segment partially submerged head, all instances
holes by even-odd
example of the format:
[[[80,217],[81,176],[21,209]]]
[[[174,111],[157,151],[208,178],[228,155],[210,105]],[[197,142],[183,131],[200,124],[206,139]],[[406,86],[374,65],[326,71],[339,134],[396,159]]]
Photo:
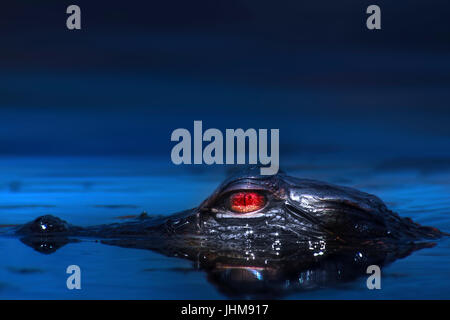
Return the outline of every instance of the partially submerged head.
[[[281,173],[271,176],[263,176],[256,170],[250,170],[226,179],[191,215],[169,220],[168,225],[175,234],[193,234],[206,237],[205,239],[221,241],[259,241],[266,244],[277,238],[286,242],[313,241],[328,240],[326,241],[361,242],[368,240],[395,240],[423,238],[435,238],[440,236],[440,232],[433,228],[423,227],[399,216],[388,209],[378,197],[351,188],[339,186],[313,180],[294,178]]]
[[[431,242],[416,242],[415,240],[439,237],[443,234],[434,228],[423,227],[390,211],[382,201],[375,196],[350,188],[338,186],[312,180],[294,178],[281,173],[271,176],[261,176],[258,170],[250,170],[226,179],[199,207],[167,217],[155,217],[144,215],[132,221],[83,228],[74,226],[54,216],[43,216],[17,228],[16,232],[23,235],[22,242],[43,253],[51,253],[80,236],[103,238],[102,243],[117,246],[153,250],[169,256],[181,257],[193,261],[195,267],[206,271],[211,282],[228,295],[264,297],[282,295],[291,291],[309,289],[354,279],[365,273],[368,265],[383,266],[416,250],[432,246]]]

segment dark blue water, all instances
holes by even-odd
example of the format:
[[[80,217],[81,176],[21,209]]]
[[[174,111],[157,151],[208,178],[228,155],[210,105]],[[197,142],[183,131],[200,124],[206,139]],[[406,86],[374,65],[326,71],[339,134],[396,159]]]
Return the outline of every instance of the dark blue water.
[[[0,225],[25,223],[42,214],[53,214],[80,226],[121,221],[122,216],[138,214],[145,210],[150,214],[168,214],[198,205],[221,181],[225,175],[221,167],[208,170],[172,166],[167,159],[72,158],[37,158],[33,159],[3,158],[0,162]],[[150,251],[109,246],[90,240],[69,244],[49,255],[39,253],[13,237],[0,237],[0,299],[214,299],[227,298],[206,280],[205,272],[196,270],[190,261],[165,256]],[[450,166],[442,165],[438,170],[430,169],[428,161],[361,161],[310,159],[303,157],[303,161],[285,160],[284,170],[294,176],[314,178],[354,187],[377,195],[402,216],[409,216],[421,224],[431,225],[446,231],[450,231]],[[425,299],[450,297],[450,240],[439,240],[434,248],[420,250],[382,269],[382,290],[367,290],[365,278],[328,288],[322,288],[290,294],[287,299]],[[66,267],[72,264],[79,265],[82,271],[82,290],[68,290],[66,286]]]

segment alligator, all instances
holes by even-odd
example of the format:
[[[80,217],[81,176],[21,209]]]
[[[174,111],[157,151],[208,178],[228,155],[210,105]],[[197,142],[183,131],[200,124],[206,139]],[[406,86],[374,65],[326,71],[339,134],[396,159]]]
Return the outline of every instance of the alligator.
[[[71,242],[82,241],[86,238],[95,238],[104,244],[130,248],[147,249],[167,255],[191,260],[196,268],[205,271],[210,282],[216,285],[219,290],[230,297],[251,297],[263,298],[278,297],[297,291],[325,287],[355,280],[365,274],[369,265],[384,266],[417,250],[434,246],[435,240],[449,235],[435,228],[423,226],[392,211],[376,196],[351,188],[308,179],[295,178],[280,172],[273,176],[260,175],[258,169],[251,169],[229,177],[198,207],[168,216],[153,216],[145,213],[124,222],[84,227],[76,226],[54,216],[46,215],[14,228],[13,233],[21,237],[21,241],[42,253],[51,253]]]

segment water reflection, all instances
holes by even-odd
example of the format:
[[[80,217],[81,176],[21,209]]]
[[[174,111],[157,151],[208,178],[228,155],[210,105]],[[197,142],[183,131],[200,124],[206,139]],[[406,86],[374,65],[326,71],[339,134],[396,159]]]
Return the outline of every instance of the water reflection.
[[[271,245],[266,244],[256,244],[249,242],[245,244],[229,243],[220,247],[216,245],[212,248],[211,243],[193,240],[189,246],[174,239],[161,242],[161,238],[131,239],[101,240],[103,244],[130,248],[151,250],[172,257],[178,257],[192,261],[194,270],[204,271],[208,281],[214,285],[221,293],[231,298],[280,298],[296,292],[332,287],[359,280],[366,282],[362,277],[369,276],[366,272],[368,265],[377,265],[381,268],[397,260],[408,256],[413,252],[420,249],[433,247],[436,243],[431,242],[409,243],[400,245],[382,242],[367,243],[356,246],[350,246],[339,243],[322,241],[308,241],[284,244],[281,239],[272,240]],[[25,244],[44,254],[51,254],[71,242],[80,241],[61,237],[25,237],[20,240]]]

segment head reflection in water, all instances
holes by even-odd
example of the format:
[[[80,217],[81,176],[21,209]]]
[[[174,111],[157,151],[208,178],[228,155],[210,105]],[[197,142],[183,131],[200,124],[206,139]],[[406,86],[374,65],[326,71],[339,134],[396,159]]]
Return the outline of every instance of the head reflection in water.
[[[15,232],[20,235],[23,242],[41,252],[50,253],[71,241],[77,241],[78,237],[92,237],[102,239],[102,243],[124,247],[147,249],[193,261],[195,267],[207,272],[208,279],[228,296],[258,298],[277,297],[296,291],[336,285],[337,283],[351,281],[365,274],[368,266],[375,264],[381,267],[418,249],[433,246],[427,239],[437,239],[445,235],[435,228],[422,226],[389,210],[378,197],[353,189],[311,180],[293,178],[282,173],[272,176],[261,176],[256,168],[227,179],[199,207],[181,212],[168,217],[151,217],[144,215],[127,222],[81,228],[67,223],[53,216],[44,216],[17,228]]]

